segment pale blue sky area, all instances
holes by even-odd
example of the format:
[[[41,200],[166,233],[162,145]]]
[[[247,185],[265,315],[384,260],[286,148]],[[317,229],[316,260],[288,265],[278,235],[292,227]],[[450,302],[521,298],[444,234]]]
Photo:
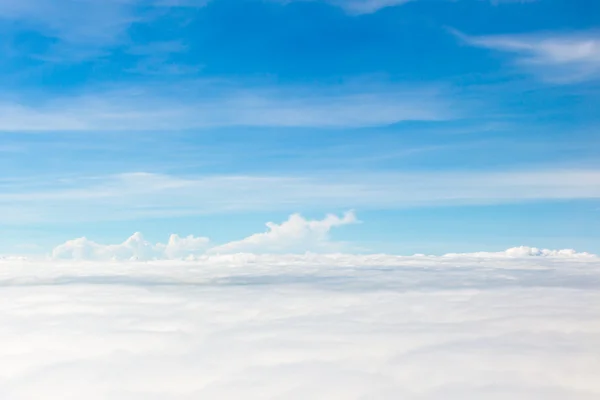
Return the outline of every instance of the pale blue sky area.
[[[600,2],[593,0],[413,0],[317,0],[313,1],[245,0],[5,0],[0,5],[0,253],[44,253],[66,240],[83,236],[99,242],[118,243],[139,230],[151,241],[163,240],[170,234],[209,236],[216,243],[223,243],[263,231],[265,221],[283,222],[292,212],[320,220],[324,214],[354,210],[361,223],[340,227],[330,234],[358,252],[435,253],[498,250],[520,245],[600,252]]]

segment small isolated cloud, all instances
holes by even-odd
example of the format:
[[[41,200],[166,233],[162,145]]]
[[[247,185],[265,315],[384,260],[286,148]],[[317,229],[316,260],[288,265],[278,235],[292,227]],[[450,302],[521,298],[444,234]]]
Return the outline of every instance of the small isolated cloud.
[[[597,79],[600,75],[600,31],[580,32],[565,34],[554,34],[550,33],[540,34],[505,35],[483,36],[469,36],[458,33],[467,43],[473,45],[507,53],[513,56],[517,65],[527,71],[535,74],[545,80],[558,83],[569,83]]]
[[[352,211],[346,213],[341,217],[331,214],[327,215],[323,220],[307,220],[299,214],[292,214],[288,220],[280,224],[270,222],[266,224],[268,231],[264,233],[257,233],[239,241],[232,242],[212,248],[210,251],[214,253],[270,253],[320,251],[330,251],[336,248],[340,248],[338,244],[332,243],[329,239],[329,231],[333,228],[359,222]]]

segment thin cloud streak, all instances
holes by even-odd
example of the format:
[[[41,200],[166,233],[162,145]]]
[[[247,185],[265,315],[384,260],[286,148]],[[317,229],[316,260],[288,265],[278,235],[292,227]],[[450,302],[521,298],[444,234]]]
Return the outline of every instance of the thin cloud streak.
[[[436,121],[457,118],[458,107],[447,92],[435,87],[405,87],[394,85],[367,84],[360,87],[353,85],[330,87],[302,87],[268,86],[255,88],[243,86],[234,82],[206,82],[192,81],[166,87],[127,88],[102,92],[87,93],[77,96],[50,99],[39,102],[34,106],[22,101],[11,101],[6,94],[0,103],[0,131],[23,132],[64,131],[131,131],[180,130],[238,126],[257,127],[290,127],[341,128],[383,126],[405,121]]]
[[[506,172],[440,172],[339,174],[304,177],[286,176],[221,176],[183,177],[146,173],[132,173],[99,177],[82,178],[66,182],[60,180],[32,183],[26,188],[0,194],[1,223],[24,224],[42,221],[84,221],[155,218],[237,212],[275,210],[291,212],[295,210],[350,209],[392,209],[437,206],[500,204],[555,200],[600,199],[600,172],[595,170],[541,170]]]
[[[600,75],[600,32],[596,31],[588,32],[558,33],[548,33],[513,35],[475,36],[470,36],[454,32],[467,43],[472,45],[506,53],[513,56],[516,64],[525,71],[532,73],[547,81],[558,83],[574,83],[597,79]]]

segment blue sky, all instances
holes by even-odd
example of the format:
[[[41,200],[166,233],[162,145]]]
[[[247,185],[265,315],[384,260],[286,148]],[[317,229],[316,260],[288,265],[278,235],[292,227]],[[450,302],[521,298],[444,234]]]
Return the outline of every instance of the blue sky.
[[[283,222],[294,212],[319,220],[325,214],[354,210],[361,223],[338,228],[330,234],[352,251],[412,254],[494,250],[521,245],[600,252],[600,3],[594,0],[487,1],[483,0],[332,0],[328,1],[228,0],[63,0],[5,0],[0,5],[0,253],[44,253],[68,239],[84,236],[101,243],[118,243],[139,230],[151,241],[163,240],[170,234],[208,236],[216,243],[226,243],[264,230],[265,221]]]

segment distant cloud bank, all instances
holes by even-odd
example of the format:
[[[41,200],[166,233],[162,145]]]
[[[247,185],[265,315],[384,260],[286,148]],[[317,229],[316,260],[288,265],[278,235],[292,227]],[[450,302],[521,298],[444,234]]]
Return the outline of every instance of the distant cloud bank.
[[[335,263],[335,259],[317,254],[333,254],[352,253],[352,247],[345,243],[331,240],[329,234],[332,229],[360,222],[351,210],[340,216],[330,214],[321,220],[309,220],[298,214],[293,214],[281,224],[270,222],[266,224],[267,232],[253,234],[243,239],[219,245],[213,244],[209,238],[192,236],[182,237],[172,233],[167,243],[150,243],[138,231],[122,243],[105,245],[97,243],[84,237],[68,241],[54,248],[51,254],[52,259],[115,261],[137,260],[146,261],[152,260],[205,259],[227,254],[242,254],[252,255],[279,254],[283,262],[288,257],[296,259],[293,254],[315,253],[308,256],[308,260],[324,256],[321,261]],[[571,249],[553,250],[522,246],[499,252],[451,253],[444,256],[449,258],[456,257],[475,257],[484,258],[555,257],[570,258],[597,257],[593,254],[577,252]],[[354,261],[344,260],[359,265],[368,264],[375,260],[381,261],[381,257],[393,265],[404,257],[388,255],[367,256],[347,254]]]

